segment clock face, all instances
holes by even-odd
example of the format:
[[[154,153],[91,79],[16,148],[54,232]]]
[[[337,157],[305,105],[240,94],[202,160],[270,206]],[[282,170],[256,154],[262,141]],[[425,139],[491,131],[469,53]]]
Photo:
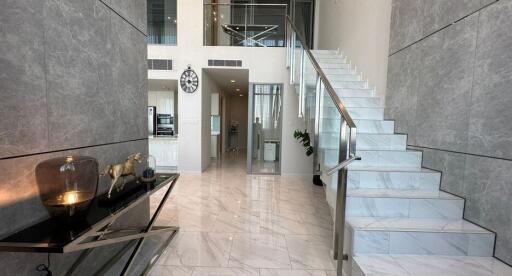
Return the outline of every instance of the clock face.
[[[188,93],[192,93],[196,91],[198,87],[199,82],[197,74],[189,67],[189,68],[184,71],[181,76],[180,81],[180,85],[183,91]]]

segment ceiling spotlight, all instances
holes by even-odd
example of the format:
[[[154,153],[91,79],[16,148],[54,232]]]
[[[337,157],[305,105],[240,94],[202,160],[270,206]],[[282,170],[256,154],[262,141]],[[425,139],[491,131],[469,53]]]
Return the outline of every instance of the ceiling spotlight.
[[[239,92],[240,90],[240,88],[237,88],[236,91]]]
[[[241,97],[243,97],[243,94],[238,95]]]
[[[237,82],[234,80],[229,81],[232,83],[233,83]]]

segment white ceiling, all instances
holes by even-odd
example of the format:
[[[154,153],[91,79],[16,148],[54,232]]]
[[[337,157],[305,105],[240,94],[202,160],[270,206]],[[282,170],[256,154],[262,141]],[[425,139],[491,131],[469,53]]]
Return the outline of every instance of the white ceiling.
[[[246,69],[227,69],[209,68],[204,70],[204,72],[209,75],[212,80],[214,80],[221,90],[221,92],[230,95],[241,95],[239,94],[247,95],[249,86],[249,71]],[[241,91],[236,91],[237,87]],[[236,81],[233,83],[230,81],[232,80]]]

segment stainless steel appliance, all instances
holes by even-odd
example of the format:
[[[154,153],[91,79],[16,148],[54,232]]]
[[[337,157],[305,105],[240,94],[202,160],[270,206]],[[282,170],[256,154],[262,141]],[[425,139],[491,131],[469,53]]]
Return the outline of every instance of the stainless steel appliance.
[[[174,135],[174,118],[169,114],[157,114],[157,129],[156,134],[159,135]]]
[[[156,135],[157,127],[157,119],[156,106],[148,106],[148,134],[151,135]]]

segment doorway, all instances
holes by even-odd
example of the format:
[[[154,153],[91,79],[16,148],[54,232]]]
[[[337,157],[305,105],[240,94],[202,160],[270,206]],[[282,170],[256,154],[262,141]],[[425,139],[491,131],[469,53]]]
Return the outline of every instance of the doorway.
[[[203,71],[203,95],[210,98],[211,107],[205,106],[204,108],[210,108],[210,112],[205,111],[210,116],[204,120],[209,120],[211,137],[210,142],[210,161],[217,166],[223,166],[227,164],[225,161],[229,161],[238,160],[237,163],[244,163],[246,156],[248,128],[248,101],[249,79],[249,70],[243,69],[205,68]]]
[[[248,163],[248,172],[252,174],[270,174],[277,175],[281,173],[281,140],[282,118],[282,84],[267,84],[251,83],[249,91],[249,113],[247,159]]]

